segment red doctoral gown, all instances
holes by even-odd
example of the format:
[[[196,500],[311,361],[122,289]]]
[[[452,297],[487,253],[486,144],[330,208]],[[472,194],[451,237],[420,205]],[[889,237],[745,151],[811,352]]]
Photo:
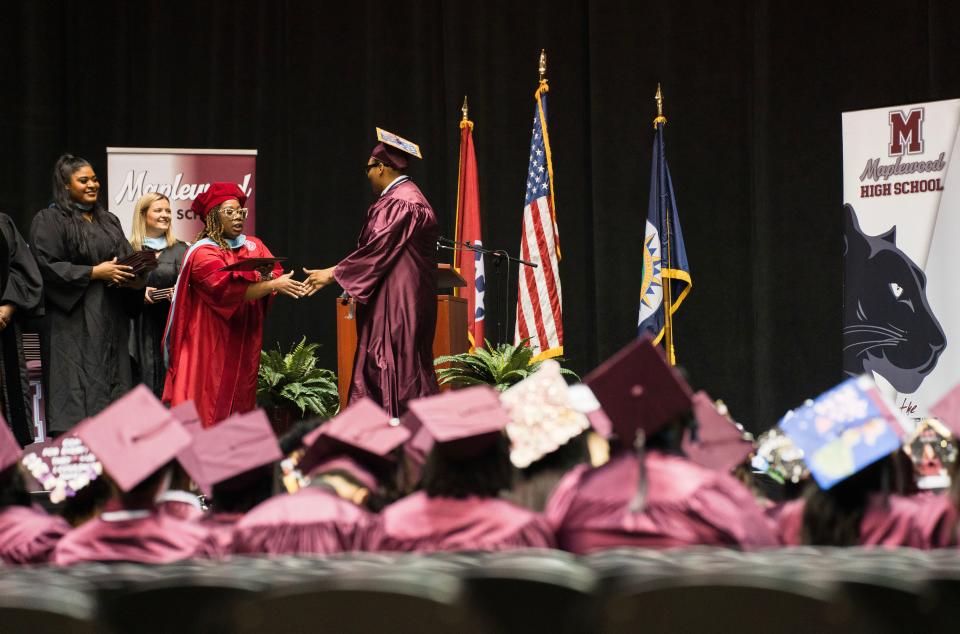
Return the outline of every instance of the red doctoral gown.
[[[683,457],[650,451],[645,454],[647,495],[644,507],[635,513],[628,510],[638,487],[639,462],[635,454],[627,453],[615,457],[607,464],[595,469],[581,464],[561,479],[548,501],[545,513],[556,534],[559,547],[579,555],[620,546],[656,548],[709,545],[752,548],[778,545],[776,536],[752,494],[731,475],[707,469]]]
[[[364,396],[370,397],[393,416],[401,416],[408,400],[433,394],[438,391],[433,365],[432,348],[436,322],[436,279],[438,226],[433,210],[417,186],[411,180],[405,180],[387,189],[369,209],[358,242],[358,248],[335,267],[334,278],[356,302],[355,316],[358,339],[349,398],[351,402]]]
[[[210,427],[235,412],[245,412],[255,408],[257,377],[260,359],[264,319],[272,296],[250,301],[244,299],[247,286],[261,279],[258,272],[224,272],[219,269],[247,258],[273,257],[265,245],[256,237],[248,237],[238,249],[223,249],[215,245],[198,243],[187,254],[177,282],[175,297],[168,320],[165,343],[169,356],[163,401],[173,406],[188,400],[194,401],[204,427]],[[277,264],[273,274],[282,274],[282,268]]]
[[[922,494],[908,496],[875,494],[871,496],[860,524],[860,544],[864,546],[893,547],[909,547],[921,549],[952,547],[956,542],[957,513],[946,495]],[[785,504],[778,516],[780,536],[783,545],[797,546],[802,544],[802,528],[805,500],[797,499]]]
[[[282,495],[266,500],[250,511],[235,526],[232,552],[236,554],[268,554],[272,555],[327,554],[352,551],[361,548],[360,539],[366,535],[374,517],[364,509],[340,497],[323,487],[311,486],[289,495]]]
[[[10,506],[0,509],[0,564],[33,564],[46,563],[59,539],[70,530],[69,524],[61,517],[50,515],[38,507]]]
[[[555,543],[552,531],[542,516],[502,499],[471,497],[464,499],[441,497],[430,498],[423,492],[416,492],[385,508],[367,540],[368,549],[374,551],[405,551],[422,552],[474,550],[497,551],[527,548],[554,548]]]

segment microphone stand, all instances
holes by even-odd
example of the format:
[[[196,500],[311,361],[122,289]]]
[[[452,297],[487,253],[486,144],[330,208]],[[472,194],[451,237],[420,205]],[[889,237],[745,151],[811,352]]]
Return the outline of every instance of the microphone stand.
[[[437,242],[437,248],[455,251],[469,251],[492,257],[498,280],[497,315],[496,329],[501,342],[507,342],[509,323],[509,297],[508,288],[510,280],[510,270],[511,262],[533,268],[537,268],[539,264],[511,256],[507,251],[500,249],[493,250],[468,242],[458,242],[441,236]],[[502,274],[505,268],[506,282],[503,281]],[[506,266],[502,270],[500,265],[505,262]],[[477,343],[482,346],[482,341]]]

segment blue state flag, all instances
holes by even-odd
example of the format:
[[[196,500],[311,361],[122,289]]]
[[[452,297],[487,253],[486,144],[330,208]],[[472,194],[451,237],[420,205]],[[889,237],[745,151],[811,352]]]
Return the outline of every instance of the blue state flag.
[[[664,123],[658,120],[654,142],[649,203],[643,248],[643,257],[638,324],[638,337],[650,332],[658,345],[664,336],[668,319],[665,307],[670,304],[670,318],[680,306],[692,287],[692,280],[679,219],[672,181],[665,154],[664,133]],[[668,359],[673,359],[673,349],[667,349]],[[670,284],[664,288],[665,280]]]

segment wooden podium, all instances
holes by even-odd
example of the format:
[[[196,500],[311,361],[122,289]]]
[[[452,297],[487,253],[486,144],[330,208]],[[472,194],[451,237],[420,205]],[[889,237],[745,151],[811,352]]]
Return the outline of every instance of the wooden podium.
[[[451,354],[458,354],[469,350],[469,341],[467,335],[467,299],[447,294],[437,294],[437,317],[435,334],[433,344],[433,357]],[[338,384],[341,408],[346,405],[352,378],[352,372],[357,342],[356,323],[353,317],[353,299],[345,303],[339,297],[336,301],[338,361],[337,366]],[[448,264],[439,264],[437,270],[437,289],[441,291],[466,286],[465,280]]]

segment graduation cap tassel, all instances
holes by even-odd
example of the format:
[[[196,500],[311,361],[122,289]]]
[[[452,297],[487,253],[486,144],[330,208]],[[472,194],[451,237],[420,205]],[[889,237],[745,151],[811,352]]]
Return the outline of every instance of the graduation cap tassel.
[[[631,513],[641,512],[644,508],[647,495],[647,483],[645,461],[645,434],[642,429],[638,429],[635,436],[634,447],[638,463],[638,477],[637,490],[630,504],[629,509]]]

